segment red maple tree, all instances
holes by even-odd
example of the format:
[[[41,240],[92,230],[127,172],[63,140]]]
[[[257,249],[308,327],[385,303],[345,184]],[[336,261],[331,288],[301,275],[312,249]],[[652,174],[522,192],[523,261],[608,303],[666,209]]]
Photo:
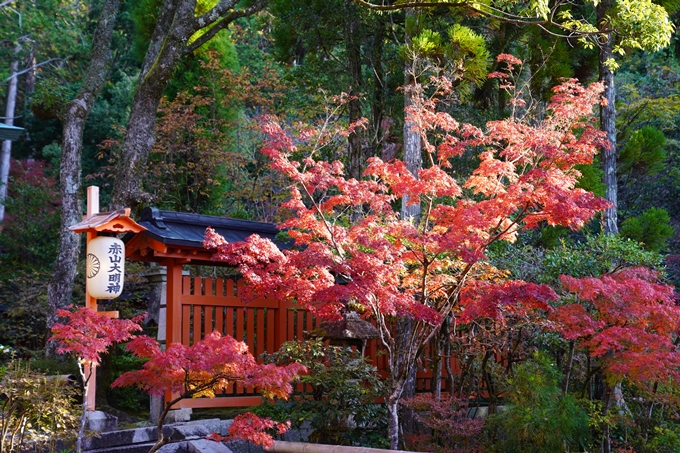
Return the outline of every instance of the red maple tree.
[[[254,386],[265,398],[279,398],[286,399],[292,391],[291,381],[307,368],[299,364],[292,364],[285,366],[278,366],[271,364],[258,364],[254,358],[248,351],[247,345],[229,336],[222,336],[215,331],[190,346],[179,343],[171,343],[166,350],[162,350],[156,341],[147,336],[139,336],[132,340],[127,347],[135,356],[149,359],[141,370],[124,373],[111,386],[118,387],[134,385],[152,395],[167,397],[157,426],[158,438],[150,453],[155,452],[171,440],[163,434],[163,424],[168,411],[180,400],[193,397],[210,396],[233,383],[241,383],[246,386]],[[229,430],[230,436],[264,445],[271,445],[272,439],[263,431],[273,427],[285,432],[286,426],[250,415],[235,418]],[[216,435],[211,437],[214,441],[222,438]]]
[[[470,124],[461,124],[437,107],[439,97],[452,89],[447,80],[438,80],[435,95],[415,103],[407,113],[422,135],[427,166],[413,176],[402,161],[371,158],[362,180],[345,178],[342,163],[316,160],[327,140],[323,134],[309,129],[302,136],[290,137],[271,116],[264,121],[263,130],[270,139],[262,151],[272,160],[272,166],[291,180],[290,199],[283,206],[294,214],[281,225],[295,243],[292,249],[281,251],[270,241],[254,235],[242,243],[228,243],[211,229],[206,232],[206,246],[217,250],[213,258],[237,266],[246,281],[246,298],[267,296],[294,301],[325,319],[338,319],[346,309],[357,310],[376,322],[388,360],[388,383],[389,439],[392,450],[398,448],[398,404],[406,383],[424,346],[437,334],[444,318],[455,308],[460,318],[499,315],[503,309],[551,309],[547,302],[557,297],[548,287],[513,280],[495,284],[476,282],[474,269],[485,257],[485,249],[497,240],[513,241],[519,229],[546,223],[578,229],[608,203],[574,186],[580,174],[573,166],[590,163],[598,148],[606,143],[592,120],[592,107],[600,101],[601,83],[585,88],[572,79],[557,87],[545,120],[533,126],[514,118],[486,123],[486,132]],[[459,180],[451,160],[473,150],[480,150],[478,168],[465,180]],[[422,217],[401,219],[393,202],[404,197],[422,206]],[[309,143],[310,154],[300,162],[293,159]],[[410,330],[399,329],[401,319],[412,319]]]
[[[103,313],[98,313],[87,307],[81,307],[73,311],[65,310],[57,310],[56,315],[66,321],[62,323],[55,323],[51,328],[52,336],[49,340],[57,343],[57,352],[74,356],[77,360],[78,367],[83,383],[83,410],[77,443],[77,451],[81,452],[87,413],[88,384],[94,372],[101,361],[101,355],[106,352],[111,345],[129,340],[135,332],[143,330],[139,324],[146,315],[139,316],[130,320],[118,319],[113,319]]]
[[[674,341],[680,325],[680,308],[675,304],[673,287],[660,282],[658,273],[645,268],[636,267],[625,269],[597,278],[577,278],[562,276],[561,281],[566,291],[576,296],[577,301],[557,307],[551,317],[562,336],[587,352],[590,357],[597,359],[597,364],[590,373],[601,371],[611,388],[623,381],[638,387],[647,395],[652,396],[659,383],[680,382],[680,354]]]

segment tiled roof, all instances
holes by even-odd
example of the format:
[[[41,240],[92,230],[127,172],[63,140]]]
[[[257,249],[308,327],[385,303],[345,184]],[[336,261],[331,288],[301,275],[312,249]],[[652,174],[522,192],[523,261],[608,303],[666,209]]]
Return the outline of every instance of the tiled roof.
[[[255,233],[264,238],[269,238],[279,245],[285,247],[280,241],[274,240],[279,230],[274,224],[198,214],[185,213],[161,210],[154,208],[145,208],[142,212],[141,218],[137,223],[147,229],[141,233],[164,244],[202,248],[206,228],[211,227],[219,233],[229,242],[243,241],[249,236]]]

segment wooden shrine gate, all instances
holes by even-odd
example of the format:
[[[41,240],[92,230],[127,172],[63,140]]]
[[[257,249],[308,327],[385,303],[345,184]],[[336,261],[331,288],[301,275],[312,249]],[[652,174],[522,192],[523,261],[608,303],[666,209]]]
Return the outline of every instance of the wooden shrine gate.
[[[271,353],[278,350],[283,342],[303,339],[303,333],[316,327],[315,320],[310,313],[291,304],[270,299],[259,299],[246,304],[239,297],[243,282],[223,278],[190,277],[183,275],[183,266],[192,265],[218,267],[227,265],[211,260],[213,252],[203,248],[203,237],[207,227],[212,227],[229,242],[242,241],[253,233],[276,241],[277,229],[270,224],[209,216],[173,212],[147,208],[138,223],[146,230],[125,237],[127,258],[134,261],[156,262],[166,267],[167,282],[165,292],[165,330],[159,321],[159,329],[164,330],[162,337],[168,345],[172,343],[192,344],[214,330],[230,335],[248,345],[250,351],[256,358],[264,352]],[[215,398],[200,398],[181,400],[174,408],[242,407],[260,404],[261,397],[250,388],[239,385],[231,385]],[[387,357],[379,352],[378,340],[372,340],[367,343],[365,354],[385,377],[387,370]],[[429,369],[417,373],[418,389],[422,391],[429,389],[432,373]],[[453,369],[458,371],[458,364],[452,360]]]

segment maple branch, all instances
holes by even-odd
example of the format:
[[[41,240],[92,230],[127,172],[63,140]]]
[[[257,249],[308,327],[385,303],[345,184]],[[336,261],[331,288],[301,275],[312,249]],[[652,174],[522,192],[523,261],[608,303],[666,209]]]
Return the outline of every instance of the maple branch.
[[[392,343],[392,338],[387,327],[385,323],[384,315],[379,309],[378,305],[375,300],[371,307],[379,330],[381,334],[380,338],[383,345],[387,350],[388,353],[391,357],[392,351],[390,344]],[[368,297],[375,299],[374,294]]]

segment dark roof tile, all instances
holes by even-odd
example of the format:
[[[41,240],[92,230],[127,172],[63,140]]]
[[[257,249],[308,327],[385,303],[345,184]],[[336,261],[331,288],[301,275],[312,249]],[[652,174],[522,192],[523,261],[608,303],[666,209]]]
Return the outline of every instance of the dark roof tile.
[[[148,230],[141,233],[167,245],[175,245],[202,248],[206,228],[211,227],[219,233],[229,242],[243,241],[249,236],[255,233],[262,237],[272,239],[279,247],[286,248],[285,244],[275,239],[279,229],[274,224],[198,214],[194,214],[160,210],[156,208],[145,208],[138,223]]]

